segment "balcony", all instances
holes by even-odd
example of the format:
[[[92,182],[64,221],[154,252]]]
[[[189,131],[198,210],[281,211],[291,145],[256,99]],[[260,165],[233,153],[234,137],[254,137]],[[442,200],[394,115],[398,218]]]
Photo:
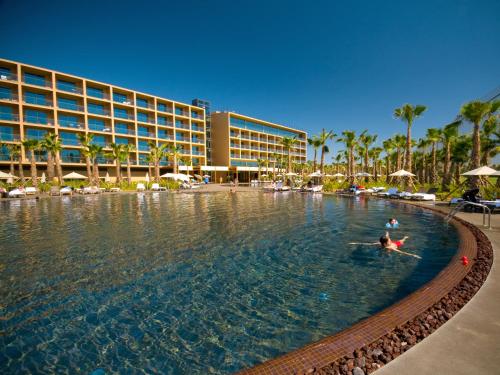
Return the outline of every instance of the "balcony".
[[[190,138],[186,137],[182,137],[178,136],[176,137],[176,141],[185,142],[190,142]]]
[[[24,117],[24,122],[31,123],[31,124],[48,125],[53,125],[52,119],[46,117],[46,116],[26,115]]]
[[[58,121],[59,126],[64,127],[72,128],[77,129],[82,129],[86,126],[85,125],[83,122],[70,120],[60,119]]]
[[[178,115],[182,116],[189,117],[189,113],[188,111],[184,111],[179,109],[176,109],[175,114]]]
[[[177,123],[176,124],[176,128],[189,130],[190,129],[189,124]]]
[[[139,122],[151,124],[155,124],[155,120],[151,118],[139,118],[138,116],[137,121]]]
[[[203,128],[195,125],[192,125],[191,128],[192,131],[203,132]]]
[[[18,102],[18,95],[14,93],[4,93],[0,92],[0,100],[4,101],[13,102]]]
[[[150,149],[149,145],[145,144],[139,144],[138,146],[138,150],[141,151],[150,151]]]
[[[74,84],[63,82],[58,81],[56,85],[57,89],[57,90],[66,92],[78,94],[82,94],[83,92],[82,88],[79,87]]]
[[[0,112],[0,120],[8,121],[12,121],[17,122],[19,121],[19,116],[18,114],[10,113],[4,113]]]
[[[20,134],[11,132],[0,132],[0,141],[13,142],[20,141]]]
[[[240,145],[234,144],[232,143],[230,146],[230,147],[240,149]]]
[[[83,163],[84,161],[84,160],[81,156],[77,156],[63,155],[61,158],[62,162],[65,163]]]
[[[111,132],[111,128],[104,125],[90,124],[88,124],[88,129],[94,131],[107,132]]]
[[[155,138],[153,137],[155,137],[155,133],[141,130],[138,130],[137,133],[138,136],[147,137]]]
[[[38,162],[47,162],[47,155],[39,155],[35,154],[35,161]],[[39,138],[39,140],[43,139],[43,137],[41,138]],[[29,139],[33,139],[35,138],[31,138]]]
[[[173,107],[166,106],[164,107],[160,105],[158,105],[157,108],[158,111],[166,113],[173,113],[172,108]]]
[[[203,156],[205,155],[204,152],[200,151],[195,151],[193,150],[191,154],[194,155]]]
[[[200,113],[192,112],[191,115],[192,118],[197,119],[203,120],[203,116]]]
[[[135,131],[134,129],[116,128],[115,129],[115,133],[120,134],[131,135],[135,135]]]
[[[76,111],[80,111],[80,112],[84,111],[84,107],[81,105],[76,104],[68,103],[61,102],[60,104],[58,101],[58,109],[69,110]]]
[[[0,81],[17,81],[18,79],[18,78],[17,74],[8,72],[1,72],[0,75]]]
[[[42,98],[37,96],[29,96],[25,95],[24,99],[24,103],[27,104],[32,104],[36,105],[52,107],[53,104],[51,100],[46,98]]]
[[[78,139],[70,138],[61,138],[61,141],[63,145],[78,146],[82,145],[81,144]]]
[[[155,108],[154,104],[146,102],[146,103],[140,101],[142,100],[138,99],[136,102],[136,106],[141,108],[150,109],[154,110]]]
[[[98,164],[114,164],[114,160],[113,159],[109,159],[104,157],[97,157],[96,160]]]
[[[107,109],[103,109],[95,108],[87,106],[87,110],[89,114],[93,114],[98,115],[110,117],[110,111]]]
[[[174,136],[173,135],[165,134],[158,133],[158,138],[165,140],[174,140]]]
[[[115,112],[114,115],[115,118],[126,119],[130,120],[134,120],[134,115],[132,114]]]
[[[157,122],[157,125],[171,127],[175,126],[173,125],[175,124],[171,121],[166,121],[162,122]]]
[[[40,77],[32,75],[25,75],[24,77],[24,81],[22,81],[26,84],[38,86],[43,87],[51,87],[52,85],[51,81],[43,77]]]

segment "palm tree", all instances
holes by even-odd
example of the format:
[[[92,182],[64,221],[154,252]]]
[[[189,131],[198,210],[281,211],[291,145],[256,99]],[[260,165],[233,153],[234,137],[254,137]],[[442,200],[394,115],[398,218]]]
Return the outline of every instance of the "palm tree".
[[[402,163],[402,155],[403,155],[402,151],[405,146],[407,143],[407,139],[404,135],[398,134],[397,134],[393,137],[395,148],[396,146],[396,170],[400,170],[406,162]]]
[[[152,171],[152,167],[153,161],[152,156],[153,155],[149,154],[145,156],[144,161],[148,163],[148,175],[149,175],[151,179],[153,175]]]
[[[418,140],[417,147],[421,151],[422,163],[422,167],[420,171],[418,171],[419,173],[419,180],[423,183],[428,182],[429,180],[429,175],[427,165],[427,149],[430,144],[431,143],[427,140],[429,139],[422,138]]]
[[[323,173],[324,165],[325,154],[329,152],[330,151],[326,143],[329,140],[334,140],[334,138],[338,135],[333,132],[333,130],[328,131],[328,132],[323,128],[321,132],[317,138],[319,145],[320,143],[321,151],[320,172]]]
[[[276,178],[276,167],[278,155],[277,153],[273,152],[271,155],[272,160],[273,158],[272,164],[273,162],[273,180],[277,179]]]
[[[7,149],[9,154],[10,168],[10,173],[11,175],[15,175],[15,159],[18,158],[18,160],[21,164],[21,148],[19,144],[14,143],[10,144],[4,144]],[[22,167],[20,167],[20,178],[24,179],[24,177]]]
[[[283,148],[286,152],[288,157],[288,172],[292,172],[292,168],[291,149],[294,145],[298,143],[298,141],[296,137],[288,137],[286,136],[282,138],[281,143],[283,147]]]
[[[461,170],[462,165],[470,160],[470,152],[472,148],[472,137],[464,135],[457,138],[456,142],[452,143],[451,158],[452,164],[454,168],[454,177],[456,185],[460,184]]]
[[[492,103],[488,102],[483,102],[476,100],[477,101],[472,101],[463,105],[461,109],[461,116],[473,124],[472,148],[471,163],[471,168],[475,169],[480,167],[481,149],[480,127],[483,120],[487,118],[497,111],[498,111],[500,105],[500,101]],[[479,178],[470,178],[470,184],[471,188],[477,188],[479,183]]]
[[[496,116],[491,116],[483,122],[483,128],[481,132],[481,150],[482,148],[481,163],[482,165],[486,165],[490,164],[490,159],[495,157],[498,152],[500,133],[498,130],[498,120]]]
[[[426,135],[427,139],[431,144],[432,161],[431,164],[430,183],[434,185],[437,181],[437,171],[436,146],[437,142],[439,142],[441,138],[441,129],[435,128],[429,128]]]
[[[445,153],[444,160],[443,169],[442,190],[446,190],[451,182],[451,146],[452,144],[458,136],[458,128],[462,121],[456,121],[445,126],[441,134],[441,139]]]
[[[121,162],[125,159],[125,155],[124,144],[110,143],[109,146],[111,150],[111,151],[106,154],[108,156],[114,159],[115,163],[116,173],[116,182],[117,184],[121,182],[122,178],[121,177]]]
[[[257,162],[258,170],[258,179],[260,182],[261,176],[261,168],[266,165],[266,160],[258,158],[256,161]]]
[[[81,152],[85,157],[86,163],[86,167],[88,179],[88,182],[91,183],[92,181],[91,161],[90,146],[95,135],[91,134],[77,134],[77,137],[82,147],[83,148]]]
[[[41,142],[41,146],[47,153],[47,168],[48,180],[52,182],[54,179],[54,162],[59,183],[62,182],[62,171],[59,153],[62,148],[62,144],[57,134],[53,133],[46,133],[45,137]]]
[[[383,141],[383,147],[386,154],[386,183],[390,183],[390,179],[389,174],[392,173],[391,168],[391,155],[394,149],[395,145],[394,141],[392,138],[386,139],[388,140]]]
[[[99,181],[100,183],[99,177],[98,156],[102,153],[103,149],[103,147],[99,145],[95,144],[89,144],[88,147],[88,153],[87,153],[89,158],[92,162],[93,168],[93,178],[89,179],[89,182],[92,183],[92,181],[95,185],[99,186]],[[89,176],[90,178],[90,173]]]
[[[336,172],[334,173],[340,173],[340,166],[343,156],[341,152],[337,152],[336,156],[333,158],[335,166],[336,166]]]
[[[358,143],[356,136],[355,131],[346,131],[348,130],[342,132],[342,137],[337,140],[340,142],[344,142],[345,146],[348,151],[348,157],[347,164],[348,168],[347,173],[350,179],[354,179],[354,150]]]
[[[178,160],[183,156],[182,152],[183,148],[180,146],[175,146],[171,145],[168,152],[168,157],[172,160],[173,164],[173,171],[176,175],[178,172]]]
[[[422,105],[417,105],[413,106],[409,104],[405,104],[401,107],[395,109],[394,114],[395,117],[400,119],[407,124],[406,146],[405,157],[404,169],[412,173],[412,163],[411,128],[414,120],[423,114],[427,108],[426,106]]]
[[[308,138],[307,141],[309,145],[313,147],[314,151],[313,167],[313,171],[317,170],[316,169],[317,151],[321,145],[320,141],[317,136],[313,136],[312,138]]]
[[[129,143],[129,144],[124,145],[123,150],[125,154],[125,158],[127,165],[127,181],[130,186],[131,183],[131,174],[130,157],[130,153],[135,151],[135,147],[134,145]]]
[[[371,158],[372,162],[372,174],[374,177],[374,179],[377,183],[378,179],[378,167],[380,154],[382,153],[383,149],[384,148],[379,147],[375,147],[369,150],[369,157]]]
[[[40,141],[36,139],[28,139],[21,142],[24,148],[30,152],[31,172],[31,177],[33,186],[36,187],[38,186],[37,173],[36,160],[35,151],[40,149],[41,145]]]

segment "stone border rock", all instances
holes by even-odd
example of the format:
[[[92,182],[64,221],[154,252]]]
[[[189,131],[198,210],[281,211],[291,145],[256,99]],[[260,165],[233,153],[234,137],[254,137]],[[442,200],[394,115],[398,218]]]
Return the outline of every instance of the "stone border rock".
[[[296,375],[311,374],[335,374],[362,375],[373,372],[400,355],[429,335],[448,320],[470,300],[485,281],[492,265],[493,255],[491,244],[485,235],[474,225],[455,217],[451,221],[457,228],[460,239],[458,251],[447,266],[435,278],[415,292],[393,305],[345,330],[299,349],[240,372],[241,375],[268,374],[292,374]],[[443,217],[444,212],[428,207],[416,206],[420,209],[432,211]],[[465,266],[460,263],[461,256],[468,256],[470,264]]]

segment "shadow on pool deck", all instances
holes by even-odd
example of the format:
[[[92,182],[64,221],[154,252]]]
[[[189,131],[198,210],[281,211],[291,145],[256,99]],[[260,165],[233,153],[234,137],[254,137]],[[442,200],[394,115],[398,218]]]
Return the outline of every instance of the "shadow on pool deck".
[[[500,374],[498,360],[500,356],[500,215],[492,215],[492,229],[486,229],[482,227],[482,214],[461,213],[457,216],[477,226],[482,230],[491,242],[494,254],[493,263],[487,279],[479,291],[454,317],[441,326],[438,330],[402,355],[375,372],[378,375],[409,374],[428,375],[441,374]],[[447,212],[448,207],[434,206]]]

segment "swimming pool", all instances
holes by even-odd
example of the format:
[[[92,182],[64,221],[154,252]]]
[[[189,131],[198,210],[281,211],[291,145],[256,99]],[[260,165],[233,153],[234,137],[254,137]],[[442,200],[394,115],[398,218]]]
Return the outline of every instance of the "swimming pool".
[[[442,218],[417,208],[380,200],[349,199],[318,195],[249,193],[229,194],[179,194],[156,193],[69,197],[1,202],[0,253],[0,291],[1,303],[0,368],[3,373],[44,372],[90,373],[98,368],[110,373],[157,372],[175,374],[231,373],[282,354],[339,331],[394,303],[432,279],[450,260],[458,245],[456,229],[444,223]],[[397,216],[401,227],[391,232],[395,238],[411,235],[404,249],[422,256],[421,260],[379,250],[375,247],[347,245],[351,242],[374,242],[385,231],[384,224],[390,216]]]

